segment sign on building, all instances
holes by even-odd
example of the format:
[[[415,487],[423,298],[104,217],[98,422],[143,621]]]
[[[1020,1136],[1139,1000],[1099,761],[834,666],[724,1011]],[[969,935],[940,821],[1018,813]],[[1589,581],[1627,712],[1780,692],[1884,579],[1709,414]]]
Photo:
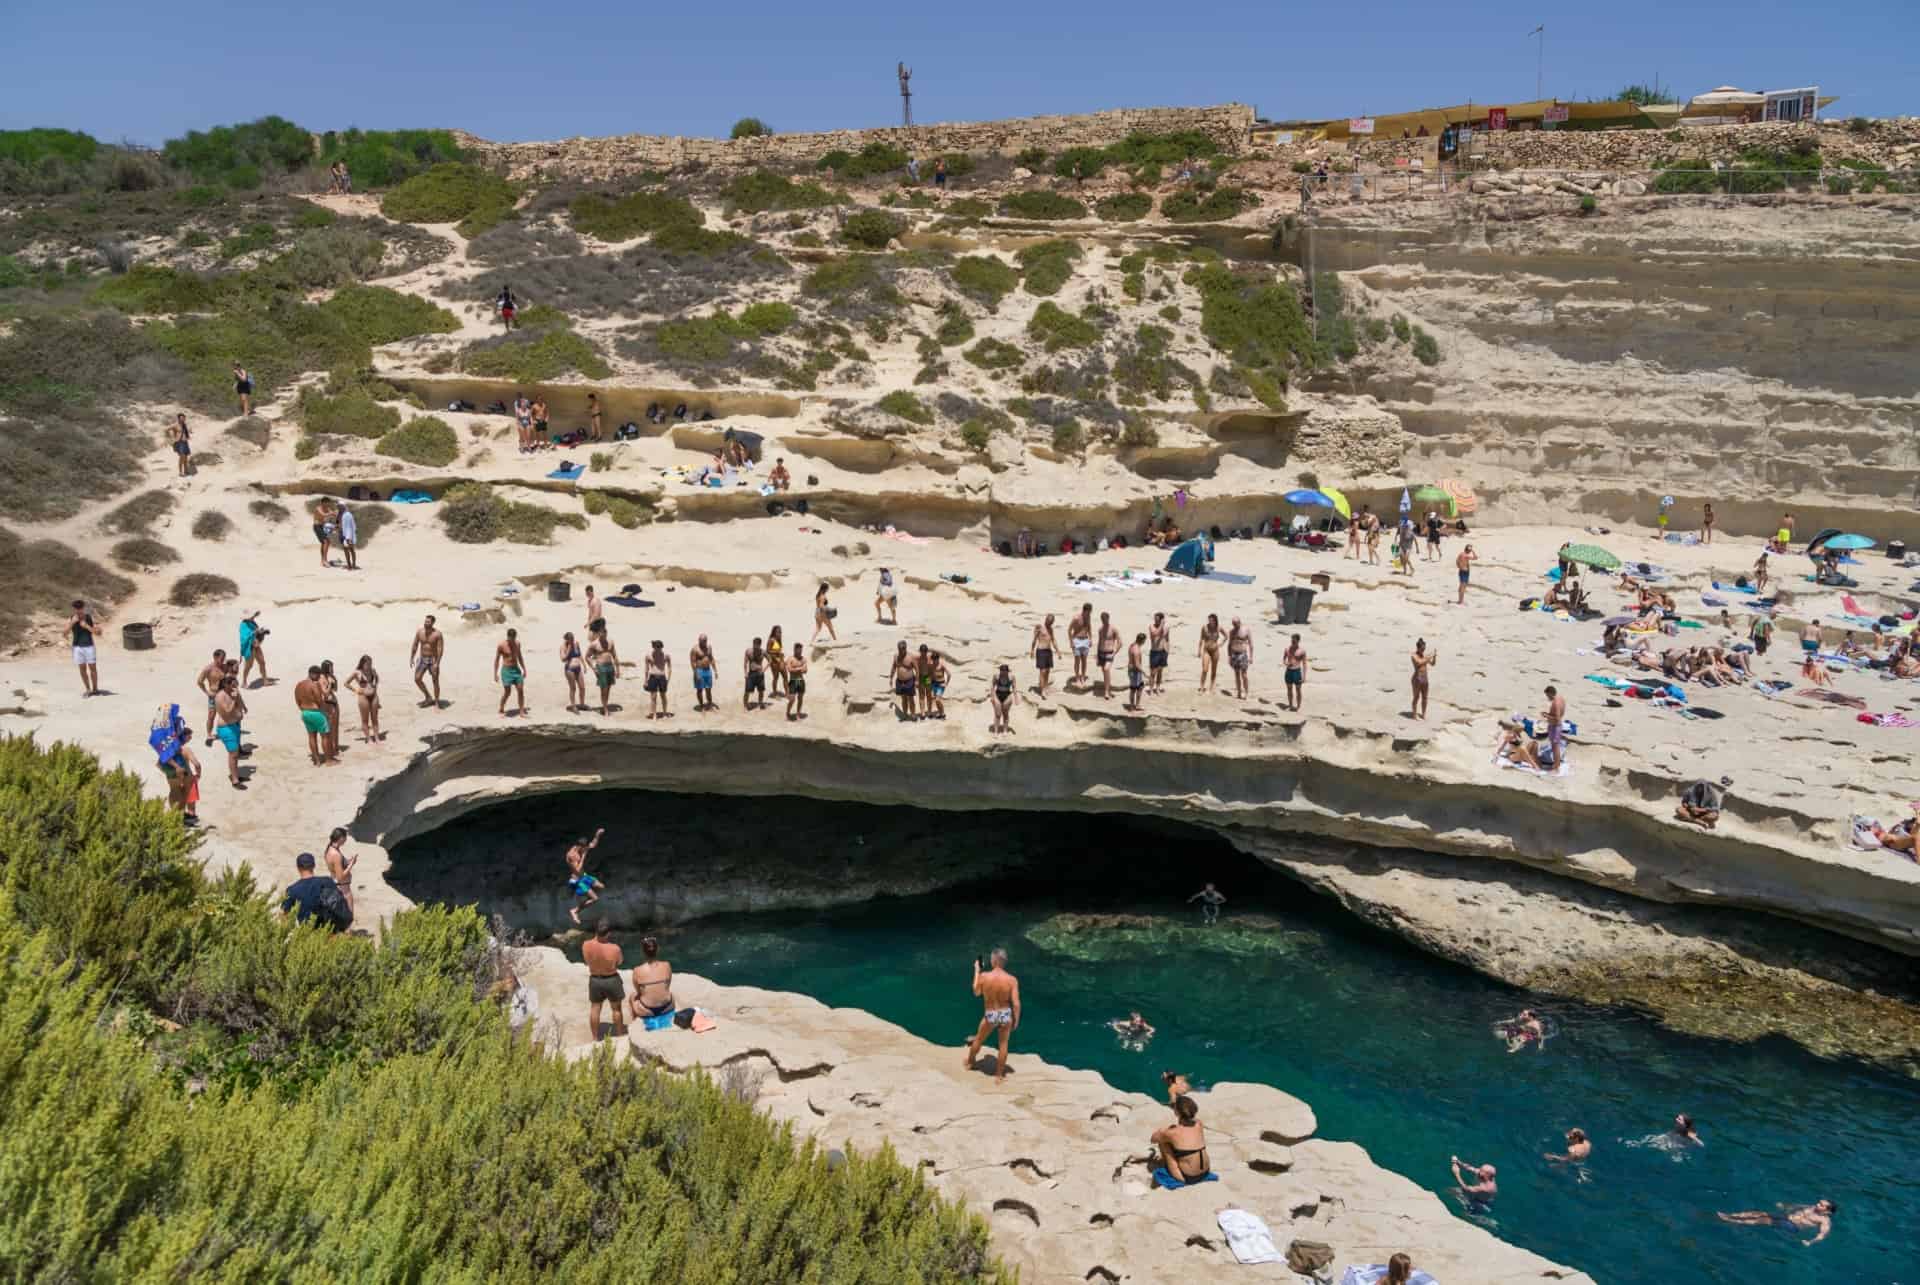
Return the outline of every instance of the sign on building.
[[[1508,127],[1508,118],[1507,109],[1503,107],[1489,108],[1487,127],[1490,131],[1505,131]]]
[[[1563,105],[1554,105],[1546,108],[1543,113],[1543,121],[1547,123],[1564,123],[1568,121],[1570,116],[1569,106]]]
[[[1293,144],[1295,140],[1295,133],[1291,131],[1282,131],[1275,134],[1275,146],[1287,146]]]
[[[1811,121],[1816,118],[1818,90],[1817,86],[1785,90],[1765,91],[1762,120],[1784,122]]]
[[[1375,131],[1375,118],[1361,117],[1359,118],[1350,118],[1348,123],[1350,134],[1359,135],[1372,135]]]

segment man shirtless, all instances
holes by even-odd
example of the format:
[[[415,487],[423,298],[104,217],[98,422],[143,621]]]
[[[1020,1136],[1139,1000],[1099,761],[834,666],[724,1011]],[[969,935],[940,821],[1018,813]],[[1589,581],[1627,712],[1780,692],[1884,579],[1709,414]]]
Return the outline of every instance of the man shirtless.
[[[652,649],[643,659],[644,688],[649,696],[650,711],[648,716],[649,720],[671,717],[668,707],[668,691],[671,669],[671,658],[665,651],[661,639],[652,641]]]
[[[1166,621],[1164,612],[1156,612],[1148,633],[1148,679],[1147,690],[1150,694],[1163,692],[1164,688],[1164,677],[1170,650],[1170,626]]]
[[[308,740],[310,760],[313,765],[329,764],[335,761],[325,756],[323,739],[331,729],[324,708],[320,666],[310,666],[306,678],[296,683],[293,693]]]
[[[804,717],[804,697],[806,689],[806,674],[809,664],[804,655],[803,645],[795,643],[786,662],[785,673],[787,680],[787,716],[790,721]]]
[[[778,492],[785,492],[791,488],[791,475],[784,462],[784,458],[777,458],[774,468],[769,472],[768,483]]]
[[[983,971],[978,957],[974,961],[972,992],[983,999],[983,1016],[975,1035],[967,1046],[963,1067],[969,1071],[974,1070],[976,1054],[994,1029],[998,1030],[998,1052],[995,1070],[995,1084],[1003,1083],[1007,1067],[1008,1044],[1012,1031],[1017,1028],[1022,1013],[1018,979],[1006,970],[1007,957],[1004,949],[995,948],[989,957],[987,970]]]
[[[241,739],[241,724],[247,710],[236,676],[224,669],[213,697],[215,714],[217,721],[214,729],[227,754],[230,784],[236,789],[247,789],[239,771],[239,762],[242,750]]]
[[[416,686],[422,693],[421,707],[440,706],[440,673],[445,643],[444,635],[435,628],[435,616],[427,615],[422,626],[413,637],[410,655]],[[430,693],[423,679],[430,675],[432,679],[432,689]]]
[[[1832,1229],[1832,1219],[1837,1213],[1837,1203],[1824,1197],[1811,1205],[1783,1206],[1784,1214],[1765,1211],[1720,1212],[1716,1215],[1721,1221],[1742,1226],[1771,1226],[1795,1231],[1814,1231],[1812,1238],[1801,1241],[1802,1245],[1811,1245],[1825,1239]]]
[[[1464,596],[1469,585],[1471,564],[1478,559],[1472,544],[1468,544],[1456,558],[1458,589],[1456,605],[1464,605]]]
[[[336,827],[331,832],[324,854],[326,867],[350,912],[354,909],[352,885],[352,871],[358,860],[357,855],[350,857],[344,852],[344,844],[348,837],[348,831],[343,827]]]
[[[609,926],[603,917],[595,922],[593,936],[582,945],[582,957],[589,969],[590,1038],[597,1042],[602,1036],[600,1017],[602,1004],[610,1004],[615,1036],[625,1035],[626,1021],[623,1009],[624,991],[619,973],[623,957],[622,949],[611,940]]]
[[[1042,623],[1035,626],[1030,646],[1030,657],[1034,660],[1038,676],[1037,693],[1044,698],[1046,694],[1057,646],[1054,630],[1054,616],[1049,612]]]
[[[1131,711],[1138,711],[1145,686],[1145,666],[1146,658],[1143,654],[1148,635],[1140,632],[1128,647],[1127,664],[1129,683],[1129,694],[1125,708]]]
[[[1457,1155],[1449,1159],[1453,1177],[1458,1185],[1455,1192],[1470,1213],[1484,1214],[1490,1211],[1492,1203],[1497,1195],[1496,1168],[1492,1165],[1475,1165],[1462,1162]]]
[[[205,744],[210,747],[214,741],[214,718],[217,692],[225,672],[226,651],[217,648],[212,654],[212,659],[196,676],[196,685],[207,697],[207,716]]]
[[[593,586],[588,586],[585,591],[586,615],[586,629],[589,635],[599,632],[603,632],[605,628],[603,602],[597,596]]]
[[[497,713],[505,717],[508,698],[518,694],[518,713],[524,716],[527,712],[524,692],[525,662],[520,643],[517,639],[517,629],[509,628],[503,641],[497,645],[493,668],[493,680],[503,688]]]
[[[1120,649],[1121,639],[1119,632],[1111,623],[1109,613],[1103,612],[1096,642],[1095,658],[1102,675],[1102,698],[1111,698],[1112,692],[1111,666],[1113,660]]]
[[[766,708],[766,674],[768,658],[763,646],[763,639],[755,636],[750,647],[744,654],[744,669],[745,681],[743,695],[743,709],[759,708]],[[759,698],[757,706],[753,703],[757,692]]]
[[[1249,697],[1249,677],[1254,648],[1254,642],[1250,632],[1239,617],[1233,617],[1227,638],[1228,660],[1234,678],[1236,698],[1243,699]]]
[[[1088,681],[1087,660],[1092,644],[1091,603],[1085,603],[1078,614],[1071,619],[1068,626],[1068,637],[1074,660],[1074,668],[1071,682],[1084,686]]]
[[[713,691],[715,662],[713,652],[706,634],[698,636],[697,644],[690,651],[690,665],[696,697],[696,711],[708,711],[716,708]]]
[[[1564,764],[1564,724],[1567,706],[1566,698],[1558,692],[1555,686],[1549,684],[1543,691],[1549,702],[1544,714],[1548,729],[1548,740],[1552,753],[1553,763],[1556,770]]]
[[[584,898],[584,901],[570,907],[570,917],[575,924],[579,923],[579,912],[582,906],[589,906],[599,899],[599,888],[604,886],[600,880],[584,871],[584,865],[588,854],[596,848],[605,831],[603,827],[596,830],[591,839],[579,838],[569,847],[565,859],[569,870],[568,883],[574,899]]]

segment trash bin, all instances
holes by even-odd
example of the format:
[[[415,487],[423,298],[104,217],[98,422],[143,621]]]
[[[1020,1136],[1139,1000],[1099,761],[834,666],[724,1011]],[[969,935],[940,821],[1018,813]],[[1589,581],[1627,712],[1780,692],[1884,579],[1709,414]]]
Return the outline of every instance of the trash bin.
[[[1906,545],[1904,541],[1894,540],[1887,545],[1886,554],[1889,559],[1895,561],[1903,560],[1907,551]]]
[[[553,602],[566,602],[570,600],[571,592],[571,583],[564,580],[557,579],[547,582],[548,599]]]
[[[122,626],[122,648],[129,651],[150,650],[155,647],[152,623],[129,623]]]
[[[1274,589],[1277,602],[1278,622],[1282,624],[1305,624],[1308,619],[1316,590],[1305,586],[1293,585]]]

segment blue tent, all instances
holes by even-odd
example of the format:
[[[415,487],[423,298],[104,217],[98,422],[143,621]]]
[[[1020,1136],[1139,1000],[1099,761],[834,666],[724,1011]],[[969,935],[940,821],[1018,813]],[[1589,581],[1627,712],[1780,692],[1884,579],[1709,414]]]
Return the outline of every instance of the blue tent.
[[[1194,537],[1183,542],[1173,550],[1165,569],[1168,573],[1176,573],[1198,578],[1207,573],[1212,553],[1211,544],[1203,537]]]

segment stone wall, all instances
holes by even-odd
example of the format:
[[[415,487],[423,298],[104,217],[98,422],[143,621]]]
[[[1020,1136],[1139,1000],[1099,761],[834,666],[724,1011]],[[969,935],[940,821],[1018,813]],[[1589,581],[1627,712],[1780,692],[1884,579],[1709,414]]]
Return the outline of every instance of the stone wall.
[[[1204,132],[1230,153],[1244,153],[1254,117],[1252,109],[1240,103],[1206,107],[1121,109],[1081,115],[1041,116],[982,122],[950,123],[799,134],[782,134],[737,140],[635,135],[525,143],[496,143],[456,132],[460,144],[517,179],[535,176],[599,179],[693,163],[725,167],[809,165],[832,149],[856,151],[870,143],[888,143],[922,156],[942,152],[1011,155],[1033,145],[1055,153],[1076,146],[1106,146],[1136,132],[1166,133],[1192,130]]]

